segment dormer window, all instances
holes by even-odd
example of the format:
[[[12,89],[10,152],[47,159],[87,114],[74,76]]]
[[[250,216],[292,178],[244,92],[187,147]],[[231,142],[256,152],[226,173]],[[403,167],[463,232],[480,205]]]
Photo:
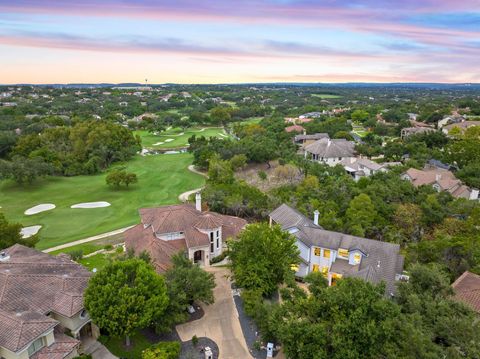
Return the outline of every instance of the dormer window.
[[[338,256],[344,258],[348,258],[349,253],[347,249],[339,249],[338,252]]]
[[[360,264],[362,255],[358,252],[353,255],[353,264],[356,265]]]

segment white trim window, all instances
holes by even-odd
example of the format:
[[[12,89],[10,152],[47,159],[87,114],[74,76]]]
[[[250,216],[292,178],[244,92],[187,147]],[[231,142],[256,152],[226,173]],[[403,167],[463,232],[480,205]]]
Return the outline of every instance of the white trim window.
[[[29,358],[31,356],[40,350],[45,346],[45,342],[44,337],[40,337],[30,344],[30,345],[27,350]]]

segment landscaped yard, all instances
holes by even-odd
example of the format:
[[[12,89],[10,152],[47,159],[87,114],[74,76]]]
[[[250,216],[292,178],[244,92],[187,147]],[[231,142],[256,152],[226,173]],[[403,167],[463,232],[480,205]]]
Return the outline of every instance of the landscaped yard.
[[[138,177],[138,183],[118,190],[112,189],[105,184],[105,174],[90,176],[60,177],[52,177],[27,186],[20,186],[10,181],[0,182],[0,205],[8,220],[22,223],[25,226],[42,225],[40,232],[41,240],[36,247],[43,249],[128,226],[139,222],[138,208],[152,206],[177,203],[179,194],[188,190],[201,187],[204,182],[204,178],[187,170],[192,161],[192,155],[184,154],[137,156],[124,165],[128,171],[136,173]],[[71,204],[95,201],[106,201],[112,204],[108,207],[87,209],[70,209]],[[52,203],[56,205],[55,209],[29,216],[23,215],[26,209],[42,203]]]
[[[106,346],[111,353],[118,357],[132,359],[141,359],[143,351],[148,348],[153,344],[139,331],[136,331],[134,335],[131,336],[131,348],[126,349],[125,342],[125,338],[120,338],[101,336],[99,339],[100,342]]]
[[[189,138],[194,135],[198,136],[226,138],[229,137],[222,127],[200,127],[198,128],[190,128],[183,130],[180,128],[173,128],[161,132],[156,135],[144,130],[134,132],[135,135],[139,135],[142,141],[142,146],[145,148],[155,149],[176,148],[187,147]]]

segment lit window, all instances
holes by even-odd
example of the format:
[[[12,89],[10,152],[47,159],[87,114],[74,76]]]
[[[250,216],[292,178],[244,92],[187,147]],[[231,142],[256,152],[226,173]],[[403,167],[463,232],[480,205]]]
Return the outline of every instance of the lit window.
[[[317,264],[313,264],[313,266],[312,271],[314,272],[318,272],[319,270],[319,265]]]
[[[323,253],[323,257],[326,258],[330,258],[331,252],[330,250],[326,249],[324,249]]]
[[[344,249],[339,249],[338,252],[339,256],[342,257],[348,257],[348,250]]]
[[[315,246],[314,251],[315,256],[320,256],[321,252],[321,248],[316,247]]]
[[[328,266],[323,266],[321,271],[324,276],[327,276],[328,274]]]
[[[359,253],[355,253],[353,258],[353,262],[356,264],[359,264],[361,260],[361,254]]]
[[[294,264],[292,264],[290,268],[291,268],[292,271],[297,272],[298,272],[299,268],[299,266]]]

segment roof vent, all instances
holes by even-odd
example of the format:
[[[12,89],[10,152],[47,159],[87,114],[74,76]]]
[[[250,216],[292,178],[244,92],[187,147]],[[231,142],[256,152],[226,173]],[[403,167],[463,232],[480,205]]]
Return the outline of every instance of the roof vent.
[[[377,264],[377,268],[380,268],[381,262],[382,261],[378,261]]]
[[[10,259],[10,257],[5,251],[1,251],[3,252],[0,252],[0,262],[4,262]]]

